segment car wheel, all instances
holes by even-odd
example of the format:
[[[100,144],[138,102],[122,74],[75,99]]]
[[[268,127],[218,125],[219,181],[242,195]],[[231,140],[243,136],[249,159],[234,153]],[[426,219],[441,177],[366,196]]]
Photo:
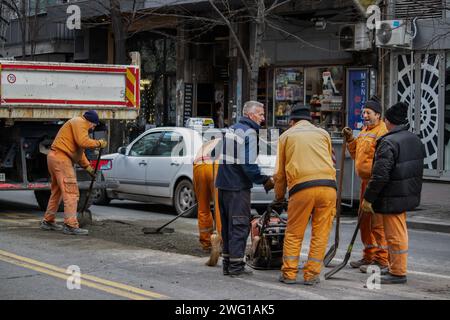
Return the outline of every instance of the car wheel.
[[[181,214],[187,210],[190,210],[183,215],[186,217],[197,217],[197,211],[196,200],[193,186],[192,182],[186,179],[183,179],[177,184],[174,192],[173,203],[177,214]]]
[[[103,188],[97,188],[99,189],[94,189],[92,192],[93,203],[96,205],[109,205],[112,199],[108,197],[105,189]]]

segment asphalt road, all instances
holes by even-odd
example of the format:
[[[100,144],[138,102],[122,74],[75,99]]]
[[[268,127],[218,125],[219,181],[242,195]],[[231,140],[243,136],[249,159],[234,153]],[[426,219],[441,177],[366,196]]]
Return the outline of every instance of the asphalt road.
[[[279,270],[255,271],[252,277],[232,278],[221,275],[220,261],[217,267],[204,266],[208,256],[198,252],[196,237],[196,219],[181,218],[171,226],[177,230],[173,236],[165,235],[148,238],[138,233],[142,225],[162,223],[175,216],[172,208],[139,203],[114,201],[107,207],[93,206],[92,211],[97,222],[90,236],[86,237],[67,236],[56,232],[43,232],[36,227],[42,216],[31,192],[0,192],[0,299],[192,299],[196,300],[261,299],[275,300],[306,299],[450,299],[450,235],[410,229],[409,270],[407,285],[384,285],[379,289],[365,289],[368,276],[347,267],[330,280],[323,280],[315,287],[306,287],[301,284],[287,285],[277,282]],[[335,260],[343,257],[355,225],[355,218],[345,217],[342,224],[340,247]],[[123,229],[115,229],[109,234],[96,231],[109,226],[108,221],[116,224]],[[302,263],[306,260],[310,235],[308,231],[302,249]],[[353,258],[359,258],[362,246],[359,239],[354,248]],[[81,282],[78,290],[77,271],[81,273]],[[66,273],[69,266],[75,273]],[[184,242],[182,247],[172,241]],[[334,238],[333,232],[330,236],[330,244]]]

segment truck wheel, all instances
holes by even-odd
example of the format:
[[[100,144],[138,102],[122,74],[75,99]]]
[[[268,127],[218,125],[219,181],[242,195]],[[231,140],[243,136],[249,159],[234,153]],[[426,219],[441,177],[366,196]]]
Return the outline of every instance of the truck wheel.
[[[36,200],[38,204],[40,209],[45,212],[47,208],[48,203],[51,193],[51,191],[49,190],[35,190],[34,192]],[[62,201],[58,209],[58,212],[62,212],[64,211],[64,207]]]
[[[40,209],[45,212],[47,208],[48,202],[51,194],[50,190],[35,190],[34,192],[36,200],[38,203]],[[88,190],[80,190],[80,195],[78,203],[77,212],[81,211],[82,208],[86,199]],[[62,200],[58,209],[58,212],[63,212],[64,210],[64,206]],[[92,205],[93,201],[93,197],[91,194],[91,196],[86,209],[90,207]]]
[[[174,193],[173,201],[173,205],[178,215],[190,208],[189,212],[186,213],[182,216],[186,217],[195,218],[197,215],[197,206],[191,208],[195,203],[196,205],[196,200],[193,186],[192,182],[187,179],[182,179],[176,186]]]

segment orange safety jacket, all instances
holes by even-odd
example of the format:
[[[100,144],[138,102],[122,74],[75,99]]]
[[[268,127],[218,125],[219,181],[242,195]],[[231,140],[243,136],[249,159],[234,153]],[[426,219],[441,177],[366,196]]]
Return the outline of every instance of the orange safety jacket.
[[[277,158],[275,172],[273,176],[275,183],[275,200],[283,200],[287,187],[290,196],[294,193],[304,188],[316,186],[328,186],[336,188],[336,171],[333,165],[332,158],[332,145],[330,135],[323,129],[316,127],[308,121],[301,120],[281,135],[278,142]]]
[[[368,180],[371,176],[373,162],[377,141],[378,138],[386,134],[388,131],[384,121],[381,120],[380,123],[374,126],[364,127],[360,133],[357,138],[348,143],[348,150],[351,156],[355,161],[356,172],[360,178],[364,180]]]
[[[78,163],[83,168],[87,168],[90,164],[84,152],[87,149],[92,149],[100,147],[100,141],[89,138],[89,132],[90,122],[83,117],[75,117],[66,122],[60,129],[51,147],[52,150],[59,150],[71,158],[73,163]]]

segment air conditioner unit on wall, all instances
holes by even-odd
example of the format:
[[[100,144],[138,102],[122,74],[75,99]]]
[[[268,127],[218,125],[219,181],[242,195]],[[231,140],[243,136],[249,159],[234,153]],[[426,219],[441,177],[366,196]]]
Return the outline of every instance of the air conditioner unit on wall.
[[[370,34],[365,22],[356,24],[352,24],[344,25],[340,28],[339,33],[339,44],[341,50],[350,51],[359,51],[370,50],[372,47],[372,43]]]
[[[404,20],[385,20],[377,22],[376,27],[376,47],[389,47],[412,48],[411,25],[408,21]]]

